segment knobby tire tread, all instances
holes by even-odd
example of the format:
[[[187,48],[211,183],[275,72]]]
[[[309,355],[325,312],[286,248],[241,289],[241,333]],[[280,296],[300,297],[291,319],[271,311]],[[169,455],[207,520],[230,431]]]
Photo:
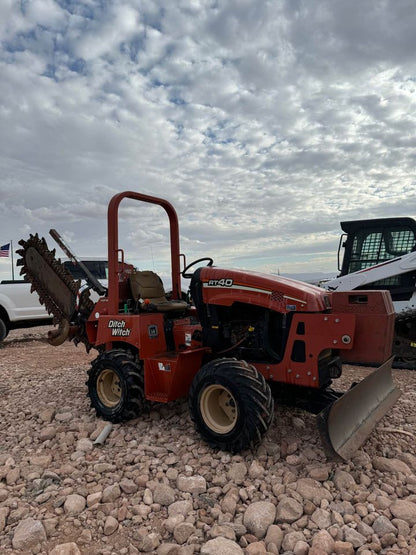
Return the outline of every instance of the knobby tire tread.
[[[270,389],[265,379],[256,369],[245,362],[234,359],[219,359],[206,364],[196,376],[191,386],[189,394],[189,406],[192,419],[197,429],[210,445],[216,448],[226,449],[233,452],[238,452],[248,448],[252,448],[259,443],[271,424],[273,417],[274,402]],[[223,437],[208,429],[201,415],[199,408],[199,398],[205,386],[213,383],[219,383],[229,389],[238,403],[239,419],[233,431]]]
[[[134,360],[134,356],[127,352],[113,349],[99,355],[91,364],[91,368],[88,372],[88,395],[91,401],[91,406],[95,409],[97,416],[114,423],[130,420],[135,418],[141,415],[145,409],[144,386],[144,381],[143,376],[139,369],[138,365]],[[101,371],[106,368],[106,364],[117,371],[119,378],[123,383],[124,387],[122,387],[123,395],[120,403],[114,408],[103,406],[96,391],[96,385],[97,379]]]

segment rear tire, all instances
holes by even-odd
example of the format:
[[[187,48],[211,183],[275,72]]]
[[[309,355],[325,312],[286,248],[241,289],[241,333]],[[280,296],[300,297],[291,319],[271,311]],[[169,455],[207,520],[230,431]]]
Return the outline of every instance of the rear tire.
[[[191,417],[197,429],[204,439],[213,447],[234,452],[238,452],[248,448],[252,448],[260,442],[272,422],[274,405],[270,388],[262,375],[252,366],[243,361],[239,361],[235,359],[219,359],[205,364],[196,375],[189,391],[189,406]]]
[[[144,381],[141,367],[130,354],[125,351],[115,349],[101,354],[94,360],[88,373],[88,395],[91,401],[91,406],[95,409],[97,416],[114,423],[129,420],[141,415],[145,408],[144,387]]]
[[[1,318],[0,319],[0,342],[4,340],[7,336],[9,332],[9,329],[5,321]]]

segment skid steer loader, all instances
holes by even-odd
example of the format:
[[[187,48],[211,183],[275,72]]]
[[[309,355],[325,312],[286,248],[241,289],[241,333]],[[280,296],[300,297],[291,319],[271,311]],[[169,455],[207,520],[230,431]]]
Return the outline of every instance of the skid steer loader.
[[[415,370],[416,364],[416,221],[409,217],[394,217],[340,222],[343,233],[340,238],[338,250],[338,263],[339,277],[322,282],[321,286],[330,291],[373,290],[388,290],[391,295],[396,314],[395,327],[392,349],[395,358],[393,366]],[[341,263],[341,251],[343,254]]]
[[[112,422],[119,422],[138,417],[143,411],[147,400],[165,403],[188,395],[191,416],[202,437],[214,447],[235,452],[252,447],[259,442],[272,423],[274,403],[270,385],[279,391],[303,400],[303,407],[316,413],[319,406],[318,424],[327,455],[348,459],[364,441],[379,420],[395,402],[401,393],[392,382],[390,353],[394,321],[394,312],[389,293],[384,291],[328,292],[314,286],[281,277],[216,267],[211,258],[206,257],[187,264],[184,256],[180,254],[178,218],[173,206],[167,200],[128,191],[114,195],[108,206],[108,289],[95,304],[90,300],[88,288],[80,288],[80,281],[74,281],[44,241],[35,234],[20,242],[21,272],[29,279],[58,326],[49,338],[52,345],[58,345],[67,339],[84,343],[87,349],[94,348],[99,352],[88,373],[88,394],[97,415]],[[168,299],[159,276],[150,271],[138,271],[124,262],[124,252],[118,245],[118,212],[120,203],[124,198],[159,205],[165,209],[170,222],[172,293]],[[352,362],[355,357],[382,366],[344,395],[337,394],[330,389],[331,382],[342,374],[342,358],[346,353]],[[190,279],[190,294],[186,301],[181,298],[181,276]],[[100,289],[99,284],[89,281],[93,289]]]

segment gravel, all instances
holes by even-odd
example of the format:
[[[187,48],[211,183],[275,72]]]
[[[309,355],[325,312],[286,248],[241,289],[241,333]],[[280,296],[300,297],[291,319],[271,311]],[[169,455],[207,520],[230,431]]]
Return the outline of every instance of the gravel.
[[[187,555],[194,553],[222,555],[237,554],[349,555],[392,554],[416,555],[416,455],[415,451],[416,395],[416,372],[394,369],[394,381],[402,388],[403,395],[349,463],[338,463],[325,458],[313,415],[297,409],[277,406],[273,425],[257,450],[234,455],[209,448],[195,432],[189,417],[186,400],[153,406],[149,412],[136,420],[114,426],[103,446],[93,444],[106,423],[95,417],[86,395],[86,371],[95,355],[68,343],[54,349],[45,342],[47,327],[28,330],[14,330],[0,347],[0,548],[1,554],[22,553],[57,555],[126,555],[144,553]],[[335,387],[345,389],[371,372],[368,368],[347,366]]]

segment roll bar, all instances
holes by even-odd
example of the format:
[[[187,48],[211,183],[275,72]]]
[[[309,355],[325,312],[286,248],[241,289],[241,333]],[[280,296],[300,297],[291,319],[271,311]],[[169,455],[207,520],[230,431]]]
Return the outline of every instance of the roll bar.
[[[172,205],[167,201],[163,199],[143,194],[130,191],[126,191],[113,196],[108,207],[108,262],[109,266],[108,285],[108,306],[109,314],[118,314],[119,304],[118,267],[118,259],[120,251],[118,244],[118,210],[120,203],[124,198],[128,198],[144,202],[158,205],[164,208],[168,215],[170,224],[171,267],[172,283],[172,295],[173,299],[181,299],[180,264],[179,227],[177,213]]]

